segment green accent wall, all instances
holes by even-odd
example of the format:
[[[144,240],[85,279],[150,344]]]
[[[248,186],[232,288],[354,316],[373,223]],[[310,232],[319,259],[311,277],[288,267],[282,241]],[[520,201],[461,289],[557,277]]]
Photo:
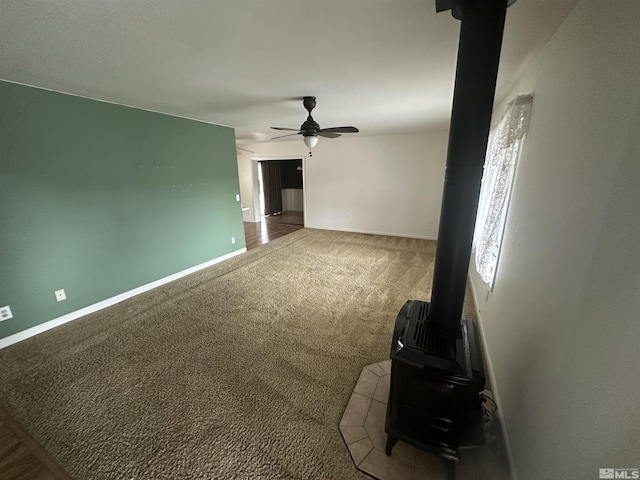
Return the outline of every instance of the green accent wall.
[[[0,339],[10,335],[240,249],[245,246],[240,202],[235,201],[239,188],[234,131],[230,128],[0,81],[0,306],[10,305],[14,318],[0,323]],[[56,303],[54,291],[63,287],[68,300]]]

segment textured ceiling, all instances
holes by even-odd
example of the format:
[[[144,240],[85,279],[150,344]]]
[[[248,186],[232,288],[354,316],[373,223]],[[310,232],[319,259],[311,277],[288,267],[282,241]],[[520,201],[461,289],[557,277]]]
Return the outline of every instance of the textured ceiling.
[[[0,78],[12,81],[235,127],[239,143],[267,140],[276,134],[269,126],[299,127],[307,116],[298,97],[313,95],[319,100],[313,116],[321,127],[356,125],[363,135],[416,132],[448,123],[451,106],[459,24],[449,13],[435,14],[434,0],[96,0],[0,0]],[[578,0],[520,0],[508,10],[497,97],[502,97],[520,68],[554,33]]]

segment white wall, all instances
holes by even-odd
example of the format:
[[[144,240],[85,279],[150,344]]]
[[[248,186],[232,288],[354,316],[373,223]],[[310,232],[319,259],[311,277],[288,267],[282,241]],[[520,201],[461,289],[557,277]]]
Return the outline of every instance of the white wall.
[[[640,467],[640,80],[640,2],[633,0],[610,2],[582,0],[542,51],[528,66],[506,100],[522,93],[534,92],[532,123],[516,175],[504,240],[493,292],[489,294],[472,267],[471,279],[476,295],[494,384],[510,444],[517,479],[598,479],[598,467]]]
[[[283,211],[295,211],[299,212],[304,211],[303,194],[303,189],[294,189],[289,188],[285,189],[282,189],[282,205]]]
[[[279,157],[287,158],[303,156],[306,227],[343,230],[436,239],[440,210],[448,136],[446,129],[427,133],[368,137],[358,136],[346,136],[336,139],[321,139],[310,157],[302,141],[252,144],[249,148],[256,152],[252,158]],[[248,206],[253,204],[252,160],[247,154],[238,157],[242,205]]]

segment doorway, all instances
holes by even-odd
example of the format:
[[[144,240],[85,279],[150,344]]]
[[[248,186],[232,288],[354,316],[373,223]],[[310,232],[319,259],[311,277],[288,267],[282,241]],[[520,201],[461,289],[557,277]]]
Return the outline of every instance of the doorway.
[[[303,228],[305,224],[305,204],[303,158],[263,158],[253,160],[253,174],[254,192],[253,199],[254,223],[244,222],[247,250]]]
[[[290,224],[304,226],[304,185],[302,159],[272,159],[268,160],[258,160],[257,177],[258,197],[259,222]]]

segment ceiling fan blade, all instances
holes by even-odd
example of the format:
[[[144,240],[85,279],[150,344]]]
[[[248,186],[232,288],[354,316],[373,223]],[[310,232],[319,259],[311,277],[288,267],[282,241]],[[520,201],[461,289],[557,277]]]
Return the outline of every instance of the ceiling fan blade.
[[[301,129],[286,128],[282,127],[269,127],[276,130],[287,131],[293,131],[297,132]]]
[[[280,136],[271,138],[271,140],[279,139],[282,138],[297,135],[299,135],[303,132],[299,132],[298,130],[298,132],[290,134]]]
[[[358,128],[351,126],[345,126],[341,127],[338,127],[324,128],[319,131],[321,132],[344,133],[359,133],[359,132]]]
[[[330,138],[336,138],[341,136],[341,134],[332,132],[328,132],[321,130],[322,131],[318,131],[317,135],[321,137]]]

